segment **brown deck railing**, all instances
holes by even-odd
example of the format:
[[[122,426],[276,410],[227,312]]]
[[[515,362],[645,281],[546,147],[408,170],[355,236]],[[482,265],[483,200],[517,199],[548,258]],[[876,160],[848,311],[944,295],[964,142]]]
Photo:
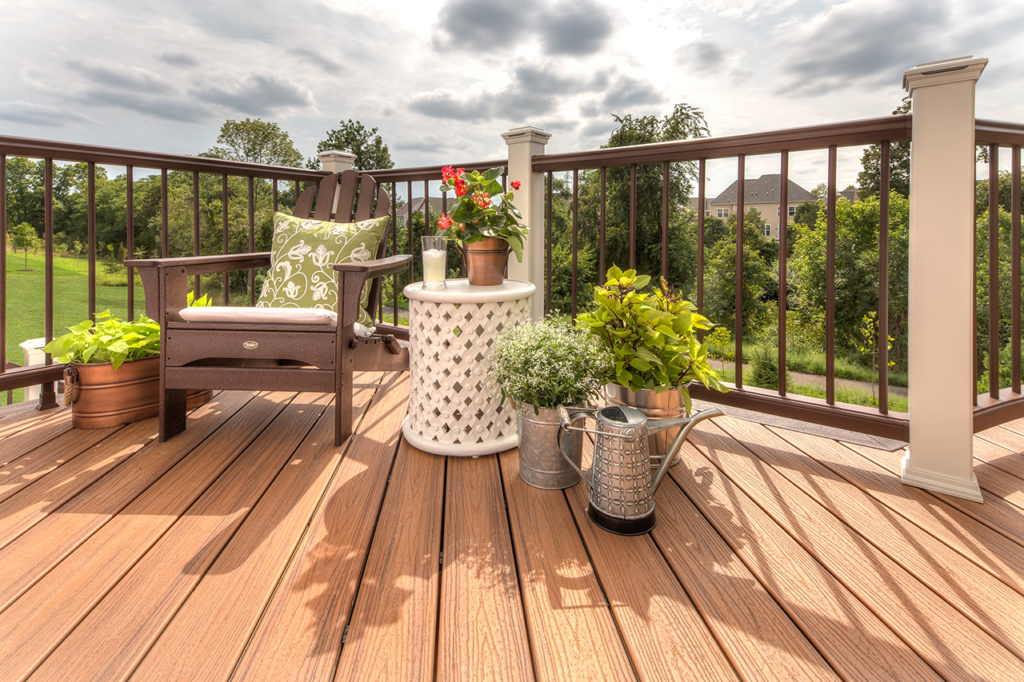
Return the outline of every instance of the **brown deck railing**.
[[[7,211],[7,159],[18,157],[43,160],[44,164],[44,316],[45,340],[54,338],[54,223],[53,170],[55,161],[87,164],[87,216],[88,305],[86,314],[93,319],[97,311],[96,168],[98,164],[125,168],[126,180],[124,239],[126,259],[136,257],[135,194],[134,170],[139,169],[160,173],[160,252],[163,257],[169,257],[168,172],[190,173],[192,189],[192,231],[193,255],[201,255],[200,180],[201,175],[220,176],[222,197],[221,218],[223,253],[229,253],[229,222],[228,181],[230,177],[246,178],[248,234],[247,251],[255,251],[256,182],[265,182],[272,191],[273,210],[279,209],[279,182],[293,183],[296,197],[305,183],[318,182],[326,171],[265,165],[202,157],[171,154],[5,136],[0,136],[0,243],[6,244],[8,228]],[[63,367],[47,355],[43,365],[8,368],[6,348],[9,313],[5,247],[0,253],[0,344],[0,391],[7,392],[9,402],[11,390],[39,384],[43,386],[40,405],[55,405],[54,383],[61,378]],[[374,170],[374,177],[391,184],[392,216],[396,214],[398,193],[404,184],[411,201],[414,182],[423,182],[424,197],[430,197],[429,182],[440,181],[442,165],[416,168]],[[394,252],[418,253],[419,246],[408,232],[408,244],[398,245],[399,225],[392,219],[389,238]],[[135,277],[129,268],[126,292],[126,305],[129,318],[135,315]],[[467,169],[486,169],[499,165],[507,167],[507,160],[462,164]],[[251,304],[255,299],[255,273],[250,270],[247,288]],[[394,280],[393,322],[398,322],[398,278]],[[225,272],[223,291],[224,304],[229,304],[230,288]],[[431,224],[429,200],[423,207],[427,225]],[[379,319],[383,320],[383,304],[379,298],[376,303]],[[197,276],[194,286],[198,295],[202,284]]]
[[[695,396],[747,409],[906,440],[909,432],[906,414],[889,414],[887,405],[888,367],[885,342],[880,343],[878,409],[835,403],[835,221],[837,148],[845,146],[880,144],[882,152],[882,200],[880,225],[879,300],[880,339],[888,338],[888,226],[889,144],[911,139],[911,115],[902,115],[762,133],[534,156],[533,171],[547,174],[547,310],[551,309],[552,257],[551,240],[553,173],[572,172],[572,282],[570,312],[574,318],[577,312],[577,275],[579,172],[583,170],[599,171],[600,209],[598,232],[598,274],[603,276],[606,266],[606,181],[609,168],[629,168],[629,267],[635,267],[637,236],[637,168],[641,165],[661,165],[663,192],[661,227],[661,275],[668,274],[669,216],[668,194],[670,163],[696,162],[698,187],[696,304],[704,309],[704,194],[706,163],[709,159],[737,158],[737,211],[735,282],[736,390],[724,395],[697,390]],[[824,400],[786,394],[786,328],[785,293],[780,304],[777,334],[779,353],[779,382],[777,392],[744,386],[742,360],[743,326],[743,236],[745,160],[749,155],[780,154],[780,187],[783,193],[788,189],[790,152],[828,149],[828,176],[826,252],[826,396]],[[786,270],[787,210],[780,210],[780,247],[779,270],[780,292],[785,292]]]
[[[988,312],[987,347],[988,391],[975,397],[975,431],[982,430],[1024,415],[1024,397],[1021,392],[1021,147],[1024,142],[1024,125],[977,119],[975,127],[976,144],[986,146],[989,157],[988,192]],[[1003,386],[1000,380],[1001,359],[1000,326],[1007,323],[1000,311],[1000,263],[999,186],[999,167],[1000,149],[1009,148],[1011,161],[1010,232],[1010,301],[1009,334],[1011,359],[1009,386]]]

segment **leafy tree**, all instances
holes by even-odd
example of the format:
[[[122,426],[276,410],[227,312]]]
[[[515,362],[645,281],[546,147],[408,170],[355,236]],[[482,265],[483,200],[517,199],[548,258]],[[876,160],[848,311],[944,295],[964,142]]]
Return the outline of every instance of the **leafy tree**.
[[[736,258],[737,246],[734,239],[727,239],[719,242],[711,253],[707,263],[705,278],[704,313],[713,322],[735,332],[735,316]],[[772,277],[769,264],[765,262],[756,249],[745,243],[743,250],[743,276],[742,309],[745,333],[755,331],[764,324],[762,297],[766,289],[770,287]]]
[[[392,168],[394,164],[388,149],[376,127],[367,130],[361,122],[350,119],[339,123],[339,127],[328,131],[325,138],[317,144],[317,153],[329,150],[342,150],[355,154],[354,168],[359,171]],[[308,159],[307,166],[316,169],[322,167],[318,157]]]
[[[19,248],[23,249],[25,254],[25,260],[24,269],[28,269],[27,257],[29,249],[35,248],[39,240],[34,227],[27,223],[21,223],[8,230],[12,245],[16,250]]]
[[[11,157],[6,160],[7,180],[7,212],[8,224],[28,223],[37,227],[41,230],[44,223],[44,161],[34,162],[24,157]]]
[[[1012,188],[1012,177],[1009,171],[1001,171],[998,176],[998,195],[997,202],[1002,211],[1011,212]],[[988,211],[989,207],[989,181],[987,178],[976,183],[976,215],[980,216]]]
[[[890,144],[890,163],[889,168],[890,190],[905,197],[909,197],[910,189],[910,141]],[[876,144],[867,148],[861,157],[862,170],[858,175],[858,183],[861,188],[859,198],[863,199],[879,195],[881,183],[881,146]],[[908,94],[903,99],[900,105],[893,111],[891,115],[903,115],[911,112],[911,99]]]
[[[858,202],[838,201],[836,206],[835,323],[837,349],[854,352],[863,345],[860,332],[864,316],[878,310],[878,246],[879,198],[875,196]],[[790,280],[793,284],[793,301],[801,316],[809,320],[824,320],[826,307],[826,216],[823,202],[819,202],[819,210],[815,227],[808,227],[801,223],[794,225],[798,234],[790,267]],[[909,200],[893,190],[890,195],[889,332],[894,338],[892,358],[900,368],[906,368],[908,290]]]
[[[276,123],[247,118],[242,121],[228,120],[222,125],[217,141],[218,145],[205,152],[202,156],[254,163],[294,167],[301,167],[302,157],[293,144],[288,133],[282,130]]]

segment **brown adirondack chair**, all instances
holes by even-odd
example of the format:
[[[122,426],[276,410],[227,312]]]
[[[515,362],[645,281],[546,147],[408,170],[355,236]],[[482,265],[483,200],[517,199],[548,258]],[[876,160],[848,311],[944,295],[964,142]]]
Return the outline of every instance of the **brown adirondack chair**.
[[[354,370],[397,371],[409,369],[408,347],[397,339],[403,332],[389,327],[390,332],[359,339],[352,328],[358,317],[361,290],[368,277],[372,280],[369,303],[372,309],[380,291],[381,277],[406,269],[412,256],[398,255],[385,258],[386,234],[376,252],[376,260],[334,266],[337,275],[338,297],[337,323],[325,324],[244,324],[236,322],[185,322],[178,311],[186,307],[189,276],[270,266],[270,252],[125,261],[126,266],[137,268],[146,293],[146,314],[161,324],[161,357],[159,431],[163,442],[186,428],[185,394],[187,389],[266,390],[334,392],[335,446],[352,433],[352,387]],[[389,195],[371,176],[351,171],[326,176],[321,182],[306,189],[297,200],[294,215],[298,217],[349,223],[388,214]],[[358,204],[353,208],[358,184]]]

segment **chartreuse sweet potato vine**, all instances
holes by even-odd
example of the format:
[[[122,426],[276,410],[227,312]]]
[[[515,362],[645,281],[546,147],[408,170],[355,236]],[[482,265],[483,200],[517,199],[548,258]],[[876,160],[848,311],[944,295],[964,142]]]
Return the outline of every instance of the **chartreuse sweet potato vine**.
[[[95,324],[89,319],[69,328],[69,333],[56,338],[44,347],[44,351],[55,356],[58,362],[93,363],[111,363],[115,371],[125,362],[156,356],[160,354],[160,328],[157,322],[143,315],[134,321],[124,321],[114,317],[109,310],[97,314]],[[213,303],[206,294],[195,300],[193,292],[188,292],[187,306],[208,306]]]
[[[595,287],[595,310],[578,316],[577,324],[597,335],[614,357],[614,382],[632,390],[653,389],[658,393],[676,387],[681,387],[687,413],[691,411],[691,400],[684,384],[695,380],[710,388],[721,391],[728,391],[707,361],[707,343],[698,343],[694,330],[708,330],[715,325],[696,311],[696,306],[685,300],[662,279],[660,289],[643,293],[651,278],[645,275],[638,276],[634,270],[623,272],[614,265],[607,273],[607,281],[605,287]]]

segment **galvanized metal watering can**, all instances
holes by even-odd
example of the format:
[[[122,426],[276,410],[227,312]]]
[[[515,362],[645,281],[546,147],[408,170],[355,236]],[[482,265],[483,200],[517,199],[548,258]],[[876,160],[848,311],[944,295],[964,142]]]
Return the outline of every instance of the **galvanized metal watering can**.
[[[588,514],[597,525],[613,533],[624,535],[639,535],[649,532],[656,524],[654,495],[688,434],[699,421],[724,414],[716,408],[705,410],[689,417],[649,421],[643,413],[631,407],[614,405],[598,409],[558,407],[561,426],[559,442],[562,455],[590,486]],[[588,477],[566,451],[569,439],[561,436],[571,431],[594,434],[593,464]],[[657,469],[652,470],[648,436],[675,427],[681,427]],[[577,428],[574,423],[590,417],[596,422],[596,430]]]

